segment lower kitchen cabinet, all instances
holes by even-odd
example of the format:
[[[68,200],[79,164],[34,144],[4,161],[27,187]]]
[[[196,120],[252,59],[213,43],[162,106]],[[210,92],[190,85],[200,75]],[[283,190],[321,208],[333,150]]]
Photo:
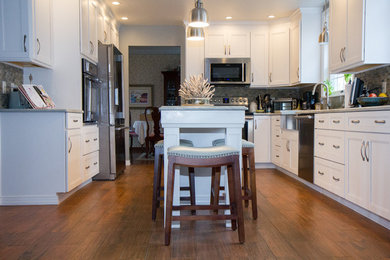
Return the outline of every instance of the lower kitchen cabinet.
[[[99,130],[97,125],[87,125],[82,128],[82,154],[81,158],[82,172],[81,171],[83,182],[91,178],[99,173]]]
[[[319,186],[327,190],[332,192],[341,197],[344,197],[344,165],[327,160],[321,158],[315,157],[314,162],[314,183]]]
[[[81,170],[81,154],[82,156],[81,147],[81,129],[71,129],[67,131],[68,139],[67,146],[67,165],[68,169],[67,180],[67,191],[71,190],[82,183],[84,179],[83,178],[83,174]]]
[[[389,158],[390,150],[390,135],[386,134],[379,134],[352,132],[346,132],[346,179],[346,198],[360,206],[370,210],[375,213],[390,220],[390,191],[389,187],[390,179],[388,172],[390,168],[390,162]]]
[[[282,130],[281,135],[281,167],[297,175],[298,175],[298,158],[299,140],[299,135],[298,131],[292,130]]]
[[[255,154],[255,163],[270,163],[271,161],[271,152],[270,154],[271,146],[271,139],[270,141],[271,132],[270,134],[271,128],[271,121],[270,116],[255,116],[254,119],[254,132]]]

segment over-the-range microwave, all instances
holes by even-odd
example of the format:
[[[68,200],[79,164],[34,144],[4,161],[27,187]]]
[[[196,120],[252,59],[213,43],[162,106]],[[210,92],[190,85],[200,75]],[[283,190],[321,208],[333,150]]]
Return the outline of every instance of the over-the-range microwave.
[[[250,58],[205,58],[205,77],[209,80],[211,84],[219,85],[226,84],[233,85],[231,84],[242,85],[250,85],[250,69],[251,67],[250,62]]]

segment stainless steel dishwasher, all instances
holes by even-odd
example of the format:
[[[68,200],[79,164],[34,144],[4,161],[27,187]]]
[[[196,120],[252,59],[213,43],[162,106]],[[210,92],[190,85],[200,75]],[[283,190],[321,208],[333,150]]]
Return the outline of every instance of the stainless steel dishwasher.
[[[314,149],[314,114],[304,114],[295,116],[294,117],[296,121],[296,128],[299,132],[299,143],[298,154],[299,152],[298,159],[298,176],[304,179],[309,182],[313,183],[313,171]]]

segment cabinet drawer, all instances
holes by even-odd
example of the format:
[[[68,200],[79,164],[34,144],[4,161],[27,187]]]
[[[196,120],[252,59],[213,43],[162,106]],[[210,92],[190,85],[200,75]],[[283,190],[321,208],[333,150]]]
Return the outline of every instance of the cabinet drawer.
[[[341,197],[345,197],[344,184],[344,165],[343,165],[326,160],[319,158],[315,157],[314,178],[314,183],[319,186]]]
[[[346,113],[346,130],[350,131],[371,132],[386,133],[390,133],[390,111],[373,111],[371,112],[364,112]]]
[[[281,147],[281,132],[279,131],[273,131],[272,134],[272,146],[276,146]]]
[[[329,114],[316,114],[315,117],[315,128],[320,129],[328,129],[329,127]]]
[[[84,127],[83,130],[82,141],[83,149],[83,153],[84,155],[95,151],[99,150],[99,141],[98,128],[96,127]]]
[[[332,161],[344,164],[344,132],[340,131],[324,130],[320,129],[316,129],[315,132],[315,153],[314,151],[315,156]]]
[[[99,173],[99,152],[97,151],[83,156],[83,169],[84,181],[90,178]]]
[[[281,116],[272,116],[271,119],[272,126],[280,126],[281,118]]]
[[[66,113],[66,128],[69,129],[81,128],[82,126],[82,114],[80,113]]]
[[[345,128],[345,113],[332,113],[334,114],[329,114],[328,125],[329,129],[338,130],[344,130]]]
[[[276,165],[280,166],[281,158],[281,151],[279,147],[273,147],[272,152],[272,163],[274,163]]]

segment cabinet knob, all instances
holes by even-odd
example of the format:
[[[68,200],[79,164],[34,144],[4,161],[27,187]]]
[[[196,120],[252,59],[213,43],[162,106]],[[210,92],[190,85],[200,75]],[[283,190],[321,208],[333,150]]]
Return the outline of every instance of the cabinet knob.
[[[324,175],[324,173],[320,171],[317,172],[319,173],[317,174]]]

